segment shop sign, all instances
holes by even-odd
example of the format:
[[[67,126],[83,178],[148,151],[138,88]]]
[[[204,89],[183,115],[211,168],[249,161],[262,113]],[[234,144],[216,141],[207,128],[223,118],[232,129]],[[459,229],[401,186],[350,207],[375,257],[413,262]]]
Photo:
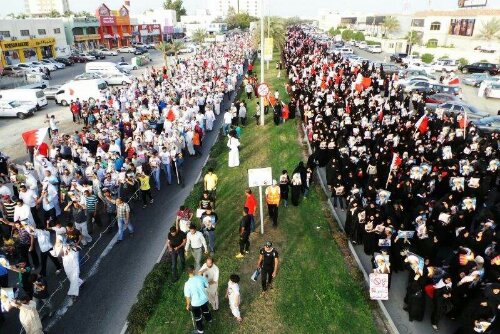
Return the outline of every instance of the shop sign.
[[[10,49],[21,48],[29,47],[29,41],[15,41],[11,42],[3,42],[2,44],[2,48],[6,50],[6,49]]]
[[[96,40],[100,39],[100,35],[98,34],[89,34],[85,35],[78,35],[74,36],[74,40],[77,42],[89,40]]]
[[[55,44],[55,38],[44,38],[42,39],[33,39],[32,41],[34,42],[34,46],[38,46],[45,45]]]
[[[16,41],[5,41],[1,43],[2,49],[6,50],[11,49],[15,49],[31,47],[35,47],[47,45],[54,45],[55,43],[55,38],[42,38],[40,39],[35,39]]]
[[[103,26],[112,26],[116,25],[116,21],[114,16],[102,16],[98,19],[100,19],[100,25]]]
[[[116,25],[130,25],[130,18],[127,16],[116,16],[115,19]]]

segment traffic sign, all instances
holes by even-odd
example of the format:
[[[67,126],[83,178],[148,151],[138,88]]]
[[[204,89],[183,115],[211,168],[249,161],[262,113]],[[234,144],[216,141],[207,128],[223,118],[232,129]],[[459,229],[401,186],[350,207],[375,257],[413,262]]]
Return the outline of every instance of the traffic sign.
[[[266,96],[268,95],[270,90],[268,85],[266,83],[262,83],[258,86],[257,91],[259,96],[262,97]]]

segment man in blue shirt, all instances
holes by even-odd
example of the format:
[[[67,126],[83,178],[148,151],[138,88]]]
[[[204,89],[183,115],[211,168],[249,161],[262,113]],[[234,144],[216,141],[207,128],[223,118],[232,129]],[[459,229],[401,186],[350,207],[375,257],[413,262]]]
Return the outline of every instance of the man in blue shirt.
[[[193,318],[196,324],[196,329],[192,332],[198,334],[204,333],[203,320],[203,316],[207,322],[212,322],[212,317],[208,305],[208,298],[207,289],[209,285],[207,279],[203,276],[194,275],[194,266],[189,264],[187,271],[189,278],[184,287],[184,293],[186,300],[186,310],[192,312]]]

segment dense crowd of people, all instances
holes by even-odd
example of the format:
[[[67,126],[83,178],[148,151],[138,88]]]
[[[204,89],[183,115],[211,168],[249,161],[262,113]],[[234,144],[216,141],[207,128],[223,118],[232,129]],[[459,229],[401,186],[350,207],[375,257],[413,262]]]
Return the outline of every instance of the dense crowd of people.
[[[224,104],[233,99],[237,84],[244,76],[244,66],[253,55],[247,33],[228,35],[227,41],[199,49],[194,56],[178,59],[168,66],[144,68],[143,73],[126,86],[111,88],[87,101],[73,100],[70,105],[73,121],[83,127],[71,133],[61,133],[55,116],[48,117],[49,138],[37,147],[28,147],[30,159],[21,165],[12,164],[6,156],[0,154],[0,215],[1,223],[0,283],[2,290],[0,323],[3,319],[3,312],[15,306],[21,309],[21,322],[27,333],[40,333],[41,325],[37,311],[42,307],[51,314],[47,275],[47,258],[54,264],[58,275],[63,268],[70,283],[68,295],[74,300],[78,297],[81,283],[80,274],[81,253],[93,242],[92,236],[101,231],[117,229],[118,242],[123,241],[125,230],[132,237],[138,224],[134,223],[129,202],[140,197],[144,208],[155,203],[152,188],[158,190],[173,183],[184,185],[185,179],[183,171],[186,156],[200,156],[205,134],[213,130],[216,117],[225,111]],[[172,233],[175,248],[184,242],[182,238],[175,238],[176,233],[188,232],[181,226],[177,226]],[[207,177],[207,191],[211,196],[215,194],[217,180]],[[9,270],[19,273],[17,280],[9,279]],[[229,127],[231,138],[237,138],[235,128]],[[213,240],[209,238],[209,249],[213,252]],[[30,317],[23,316],[23,310],[30,313]],[[187,239],[193,245],[197,240]],[[196,227],[192,235],[199,233]],[[232,159],[236,166],[238,159]],[[242,109],[239,104],[240,118]]]
[[[459,333],[498,333],[499,324],[500,292],[499,203],[499,134],[481,134],[465,116],[426,111],[424,95],[418,94],[405,94],[396,74],[388,76],[383,67],[364,61],[360,64],[351,62],[340,55],[327,53],[327,45],[302,28],[297,27],[288,31],[284,54],[284,60],[289,82],[287,89],[291,96],[290,113],[300,112],[313,150],[309,161],[326,168],[326,175],[334,206],[346,211],[345,232],[353,244],[362,245],[364,252],[372,258],[373,272],[390,275],[402,271],[408,271],[407,293],[396,298],[403,298],[409,321],[423,321],[426,306],[432,310],[431,322],[434,329],[438,330],[441,319],[446,316],[459,322]]]

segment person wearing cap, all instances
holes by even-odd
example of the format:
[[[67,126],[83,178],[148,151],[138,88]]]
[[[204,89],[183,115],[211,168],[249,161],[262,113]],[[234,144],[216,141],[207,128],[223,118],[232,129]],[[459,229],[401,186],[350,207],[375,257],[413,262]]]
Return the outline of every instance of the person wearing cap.
[[[269,288],[273,280],[276,276],[278,272],[279,262],[279,255],[276,249],[273,248],[271,241],[267,241],[264,246],[259,252],[260,253],[257,265],[258,268],[261,268],[261,272],[262,288],[263,294]]]
[[[193,257],[195,262],[195,269],[197,273],[201,266],[201,261],[203,253],[208,254],[208,249],[207,244],[205,238],[199,230],[198,232],[195,224],[191,223],[189,227],[189,231],[187,234],[186,239],[187,239],[185,247],[186,257],[187,257],[190,251],[193,253]]]
[[[196,275],[197,271],[193,265],[188,265],[187,271],[189,278],[184,285],[184,294],[186,302],[186,310],[192,314],[196,327],[195,331],[192,333],[200,334],[204,333],[203,317],[208,322],[212,322],[212,317],[208,306],[209,304],[207,289],[210,287],[207,279],[204,276]]]
[[[273,179],[272,184],[266,188],[265,192],[266,204],[267,202],[269,216],[272,221],[273,227],[277,227],[278,223],[278,209],[280,201],[280,188],[277,184],[277,180]]]
[[[202,226],[202,231],[208,241],[208,247],[212,256],[215,250],[215,236],[216,226],[218,222],[218,217],[216,213],[212,210],[211,206],[208,206],[203,213],[200,218]]]
[[[12,196],[12,192],[9,187],[8,188],[5,184],[5,181],[2,179],[0,179],[0,197],[7,196]]]

